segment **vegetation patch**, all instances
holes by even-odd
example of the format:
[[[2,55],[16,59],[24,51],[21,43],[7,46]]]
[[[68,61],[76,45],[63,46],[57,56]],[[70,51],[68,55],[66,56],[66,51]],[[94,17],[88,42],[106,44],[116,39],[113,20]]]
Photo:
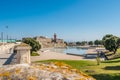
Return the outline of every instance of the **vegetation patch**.
[[[55,61],[59,62],[62,62],[67,64],[73,67],[73,68],[77,68],[76,69],[85,73],[92,76],[93,77],[97,80],[119,80],[120,78],[120,67],[119,69],[120,65],[120,58],[117,59],[104,61],[101,62],[100,65],[99,64],[98,66],[96,61],[81,60],[52,60],[38,61],[34,63],[38,63],[37,64],[41,62],[47,63],[52,62],[57,62]]]
[[[33,51],[31,54],[31,56],[40,56],[40,54],[38,54],[38,53]]]
[[[41,46],[38,41],[37,41],[32,38],[25,38],[21,41],[31,46],[32,47],[31,52],[34,51],[38,51],[41,47]]]

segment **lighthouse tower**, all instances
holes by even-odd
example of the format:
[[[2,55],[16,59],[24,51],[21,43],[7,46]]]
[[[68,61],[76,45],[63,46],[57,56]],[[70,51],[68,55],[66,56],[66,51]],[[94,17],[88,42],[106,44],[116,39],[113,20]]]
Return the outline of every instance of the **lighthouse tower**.
[[[56,44],[57,37],[56,33],[54,33],[54,41]]]

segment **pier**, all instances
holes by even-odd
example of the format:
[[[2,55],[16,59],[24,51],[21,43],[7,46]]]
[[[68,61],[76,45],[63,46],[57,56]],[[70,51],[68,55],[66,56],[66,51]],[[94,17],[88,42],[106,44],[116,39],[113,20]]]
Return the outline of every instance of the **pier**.
[[[104,48],[95,48],[93,49],[88,49],[86,53],[86,57],[90,56],[94,57],[92,56],[97,57],[97,53],[102,51],[103,52],[107,50]]]

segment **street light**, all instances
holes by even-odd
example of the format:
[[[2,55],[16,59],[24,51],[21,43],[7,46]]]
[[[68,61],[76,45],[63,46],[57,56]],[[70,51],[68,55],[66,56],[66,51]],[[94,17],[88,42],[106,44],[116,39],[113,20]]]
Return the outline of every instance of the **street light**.
[[[8,34],[6,30],[7,36],[6,42],[8,43]],[[7,29],[8,29],[8,26],[4,27]]]
[[[3,32],[1,32],[1,41],[3,45]]]

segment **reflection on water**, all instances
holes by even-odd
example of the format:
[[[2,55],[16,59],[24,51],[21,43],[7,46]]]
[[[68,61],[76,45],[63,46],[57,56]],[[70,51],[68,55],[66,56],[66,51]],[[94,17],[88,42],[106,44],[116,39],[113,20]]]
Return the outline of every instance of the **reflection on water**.
[[[83,49],[75,47],[69,47],[65,48],[57,48],[51,49],[51,51],[56,52],[62,53],[66,53],[79,54],[85,54],[87,49]]]

